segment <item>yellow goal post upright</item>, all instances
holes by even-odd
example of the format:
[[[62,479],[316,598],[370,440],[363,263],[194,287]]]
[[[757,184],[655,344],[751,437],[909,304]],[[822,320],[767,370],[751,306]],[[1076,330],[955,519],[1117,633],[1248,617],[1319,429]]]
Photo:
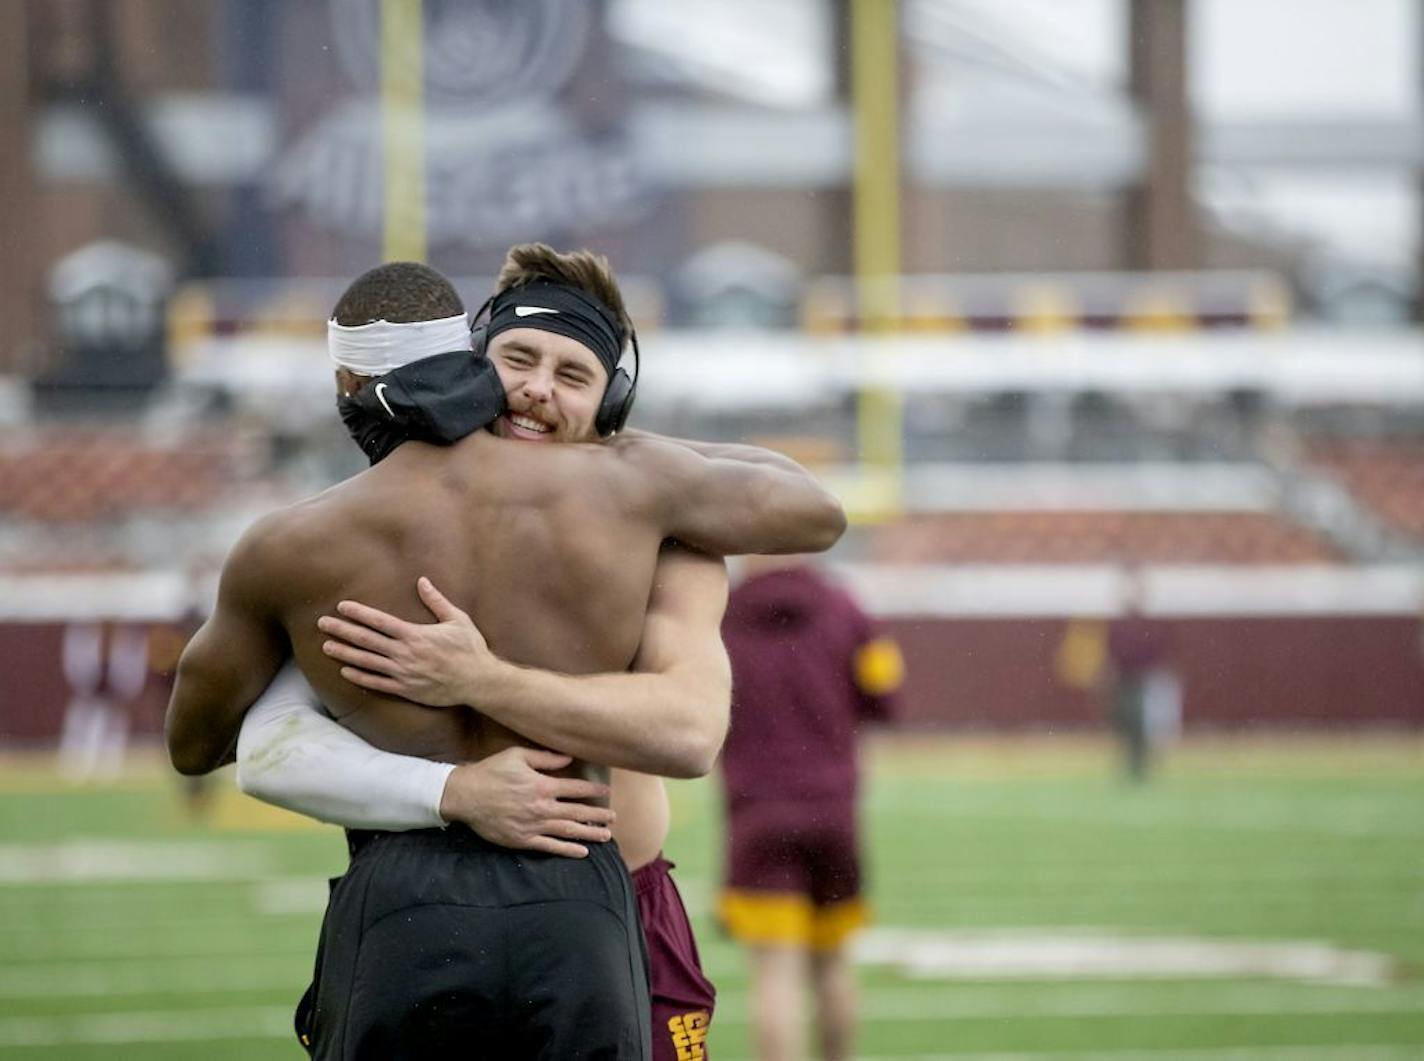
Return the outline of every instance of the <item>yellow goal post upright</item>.
[[[381,0],[381,138],[384,212],[383,260],[425,261],[427,257],[426,166],[423,77],[423,0]]]
[[[854,264],[860,335],[871,339],[897,331],[901,320],[901,178],[899,122],[899,0],[852,0],[851,21],[853,140],[853,213]],[[853,519],[864,522],[882,520],[897,514],[902,508],[903,452],[902,396],[889,382],[877,382],[873,368],[881,354],[878,343],[867,343],[861,357],[867,374],[860,387],[857,406],[858,472],[846,502]]]

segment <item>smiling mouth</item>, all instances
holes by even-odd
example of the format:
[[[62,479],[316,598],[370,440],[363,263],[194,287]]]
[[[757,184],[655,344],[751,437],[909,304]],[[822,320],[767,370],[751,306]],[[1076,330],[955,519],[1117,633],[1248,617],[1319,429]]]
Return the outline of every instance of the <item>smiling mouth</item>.
[[[515,437],[524,438],[541,438],[552,434],[553,430],[551,426],[529,416],[519,413],[511,412],[506,414],[506,419],[513,431]]]

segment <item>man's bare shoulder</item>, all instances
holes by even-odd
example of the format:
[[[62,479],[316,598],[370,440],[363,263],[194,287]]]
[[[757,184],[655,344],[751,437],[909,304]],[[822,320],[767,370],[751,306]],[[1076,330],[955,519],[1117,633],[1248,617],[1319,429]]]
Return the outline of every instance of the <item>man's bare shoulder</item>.
[[[664,522],[697,474],[709,464],[689,447],[668,439],[640,431],[621,432],[605,441],[551,446],[513,442],[527,451],[531,460],[547,462],[542,467],[550,469],[549,480],[574,493],[603,495],[626,514],[639,514]]]
[[[310,563],[315,551],[330,541],[335,506],[340,498],[335,487],[322,493],[270,511],[257,518],[244,530],[231,550],[224,566],[225,577],[236,577],[244,581],[259,581],[271,585],[275,579],[301,571]]]
[[[602,491],[615,491],[622,495],[638,486],[639,468],[636,462],[629,462],[624,448],[612,440],[605,442],[585,442],[552,444],[495,438],[496,450],[480,452],[479,459],[488,461],[504,473],[525,477],[530,483],[544,484],[553,492],[596,493]]]

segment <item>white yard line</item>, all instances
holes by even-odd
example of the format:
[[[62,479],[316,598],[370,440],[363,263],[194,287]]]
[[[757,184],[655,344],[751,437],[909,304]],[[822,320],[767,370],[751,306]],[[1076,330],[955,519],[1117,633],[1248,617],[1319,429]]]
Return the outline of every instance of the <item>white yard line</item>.
[[[250,956],[236,959],[230,956],[207,956],[177,959],[157,958],[132,961],[11,964],[0,969],[0,998],[19,999],[23,998],[94,997],[159,993],[289,989],[310,972],[312,958],[295,956],[287,957]]]
[[[1011,1019],[1018,1023],[1043,1019],[1103,1019],[1126,1018],[1306,1015],[1340,1016],[1419,1013],[1424,996],[1402,997],[1360,995],[1353,999],[1323,999],[1305,992],[1293,999],[1272,992],[1236,987],[1228,994],[1217,991],[1199,999],[1198,988],[1183,988],[1180,998],[1139,1000],[1111,989],[1078,989],[1042,994],[1021,989],[1016,994],[985,997],[942,990],[940,994],[895,989],[862,991],[861,1021],[871,1023],[935,1023],[953,1021]],[[729,1001],[716,1009],[716,1023],[745,1024],[750,1016],[745,1003]]]
[[[1009,930],[941,931],[884,927],[871,930],[857,939],[854,952],[858,963],[892,966],[911,978],[931,979],[1152,978],[1265,978],[1384,987],[1395,979],[1396,961],[1388,954],[1346,950],[1316,941],[1268,941],[1185,936],[1155,937],[1112,933]]]
[[[250,880],[272,874],[271,852],[257,845],[234,844],[230,842],[126,840],[75,838],[49,844],[0,844],[0,886],[80,884],[103,881],[131,881],[160,882]]]
[[[79,962],[128,959],[139,955],[154,960],[189,959],[197,954],[217,954],[217,960],[227,961],[280,954],[300,954],[315,949],[316,931],[313,926],[308,938],[293,937],[276,946],[251,932],[226,938],[219,944],[203,936],[201,928],[182,936],[138,936],[89,930],[66,938],[82,946],[66,947],[44,946],[44,940],[55,941],[55,934],[29,933],[23,938],[32,941],[39,938],[40,946],[18,947],[13,934],[5,942],[4,960],[15,965],[52,961]],[[239,928],[225,923],[224,928]]]
[[[296,1038],[292,1029],[292,1007],[246,1007],[184,1011],[121,1012],[97,1014],[70,1014],[52,1017],[20,1017],[0,1018],[0,1047],[98,1045],[164,1042],[233,1040],[260,1038]]]
[[[216,882],[233,886],[226,904],[211,900],[212,913],[191,914],[213,924],[229,921],[249,921],[254,914],[271,916],[302,915],[324,911],[328,894],[328,878],[314,875],[274,876],[263,874],[257,879],[191,879],[165,882],[133,881],[121,884],[87,884],[83,887],[13,889],[0,891],[0,932],[26,924],[34,917],[63,913],[67,929],[90,931],[139,925],[152,926],[158,923],[158,916],[170,914],[175,908],[182,908],[187,885],[196,885],[211,889]],[[171,883],[179,889],[172,895],[156,896],[150,887],[156,883]]]
[[[257,882],[249,895],[253,911],[259,914],[271,916],[322,913],[326,908],[329,895],[328,878],[311,876],[275,879]]]

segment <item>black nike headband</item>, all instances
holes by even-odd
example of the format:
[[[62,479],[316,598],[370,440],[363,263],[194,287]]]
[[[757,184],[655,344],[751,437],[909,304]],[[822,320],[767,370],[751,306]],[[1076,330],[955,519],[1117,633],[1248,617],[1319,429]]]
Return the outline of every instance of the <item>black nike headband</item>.
[[[544,281],[536,281],[498,293],[491,301],[486,343],[492,342],[499,333],[513,328],[528,327],[560,334],[576,340],[593,352],[611,377],[619,362],[622,346],[615,316],[599,299],[577,288]]]

